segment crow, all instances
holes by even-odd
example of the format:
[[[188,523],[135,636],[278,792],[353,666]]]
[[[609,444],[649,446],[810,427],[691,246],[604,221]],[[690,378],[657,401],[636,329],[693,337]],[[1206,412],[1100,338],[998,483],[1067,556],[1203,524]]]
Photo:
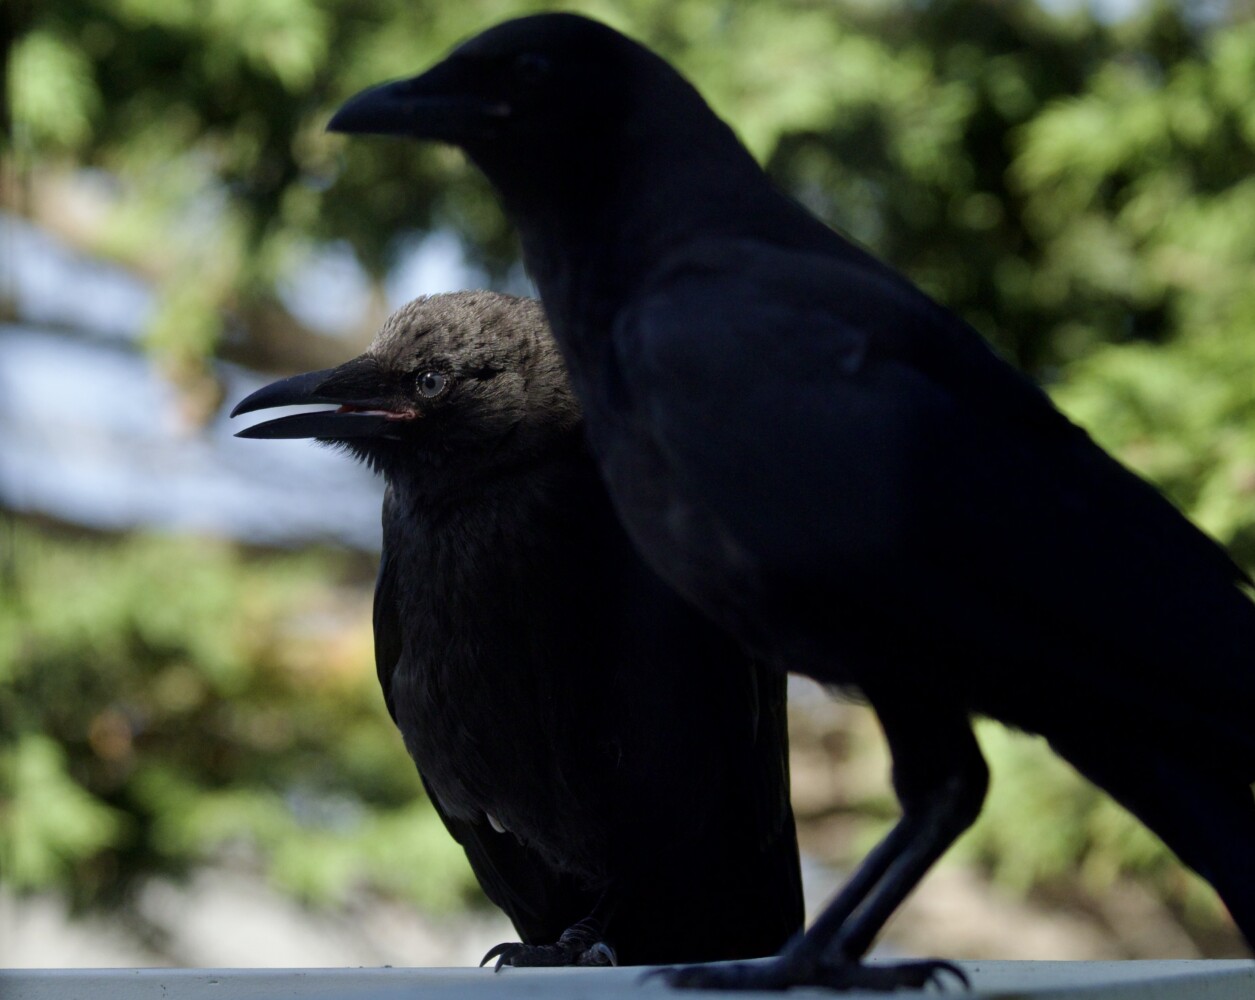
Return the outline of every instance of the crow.
[[[1152,487],[1117,463],[961,320],[780,191],[694,88],[662,58],[610,28],[574,14],[542,14],[501,23],[466,42],[424,74],[360,92],[332,117],[329,130],[431,139],[460,146],[492,183],[514,225],[583,410],[593,451],[620,519],[647,562],[680,593],[767,663],[861,693],[877,715],[890,751],[901,818],[807,933],[769,963],[671,970],[674,985],[781,988],[797,984],[919,986],[949,967],[933,961],[870,969],[859,962],[889,915],[981,810],[989,776],[970,724],[980,714],[1044,737],[1059,755],[1130,810],[1219,892],[1248,942],[1255,941],[1255,612],[1244,573]]]
[[[285,378],[244,398],[231,415],[291,404],[328,403],[339,408],[279,417],[238,432],[249,438],[312,438],[344,448],[384,476],[383,547],[374,602],[375,659],[385,701],[437,811],[466,854],[485,894],[509,916],[523,942],[495,946],[483,960],[518,966],[632,964],[756,957],[776,951],[804,921],[799,864],[789,793],[785,677],[751,660],[732,640],[683,602],[638,558],[616,519],[585,442],[581,415],[538,302],[487,291],[418,298],[391,316],[365,354],[336,368]]]

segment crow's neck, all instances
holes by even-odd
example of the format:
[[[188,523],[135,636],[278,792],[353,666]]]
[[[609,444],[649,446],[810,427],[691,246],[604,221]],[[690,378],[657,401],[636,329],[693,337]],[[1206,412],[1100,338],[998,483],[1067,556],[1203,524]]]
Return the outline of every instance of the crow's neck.
[[[532,537],[529,525],[535,524],[553,492],[549,477],[540,472],[473,484],[451,481],[441,494],[404,477],[390,481],[383,517],[384,543],[390,559],[418,584],[400,599],[424,631],[454,617],[432,614],[430,609],[473,607],[512,584],[507,578],[528,561],[524,556]]]
[[[416,564],[423,564],[423,575],[440,579],[440,585],[458,588],[463,570],[491,571],[492,567],[519,565],[525,550],[563,519],[573,517],[565,508],[585,497],[596,476],[587,453],[582,426],[577,424],[542,450],[511,459],[500,454],[476,463],[468,455],[451,456],[442,462],[410,462],[387,471],[388,491],[384,514],[385,543]]]
[[[711,115],[703,137],[672,128],[652,137],[627,133],[576,164],[562,156],[541,168],[508,174],[511,183],[499,185],[507,209],[520,232],[526,265],[540,292],[557,339],[569,362],[595,358],[619,309],[635,295],[662,259],[697,239],[745,237],[787,245],[820,245],[835,235],[774,186],[729,128]],[[482,164],[492,177],[491,164]]]
[[[482,653],[481,643],[454,641],[460,636],[528,635],[530,629],[546,627],[563,607],[580,608],[583,592],[592,586],[590,567],[604,567],[608,557],[601,551],[611,527],[604,521],[611,516],[595,469],[588,457],[580,432],[572,433],[572,449],[547,456],[526,468],[474,483],[449,478],[442,491],[416,487],[413,479],[390,477],[383,518],[385,552],[395,571],[412,584],[398,597],[398,611],[407,623],[408,654],[437,664],[442,671],[478,668],[474,659]]]
[[[577,425],[542,449],[512,456],[494,450],[475,455],[467,452],[425,453],[420,460],[413,456],[387,464],[384,469],[391,507],[409,521],[429,524],[437,531],[455,530],[470,523],[516,515],[519,504],[544,504],[570,468],[583,455],[582,429]]]

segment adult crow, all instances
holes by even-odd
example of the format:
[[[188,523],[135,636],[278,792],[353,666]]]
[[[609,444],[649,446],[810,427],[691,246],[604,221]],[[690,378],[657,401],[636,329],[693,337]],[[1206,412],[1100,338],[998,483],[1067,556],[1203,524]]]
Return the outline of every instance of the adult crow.
[[[458,144],[492,181],[513,221],[584,410],[592,446],[619,515],[645,558],[679,591],[775,666],[860,690],[877,713],[890,747],[902,818],[806,935],[764,966],[679,970],[673,983],[724,986],[920,982],[939,970],[930,964],[863,972],[857,964],[885,920],[981,808],[988,774],[969,722],[979,712],[1046,737],[1056,751],[1140,818],[1219,891],[1249,943],[1255,939],[1255,613],[1242,571],[1154,490],[1110,458],[957,318],[777,190],[693,88],[662,59],[604,25],[565,13],[509,21],[471,39],[424,75],[364,91],[344,105],[329,124],[332,131],[398,134]]]
[[[334,369],[295,376],[262,388],[237,405],[232,415],[298,403],[331,403],[339,408],[281,417],[239,432],[253,438],[312,438],[342,446],[384,475],[383,547],[374,608],[375,661],[387,705],[445,826],[464,848],[484,891],[512,920],[523,941],[492,948],[497,966],[636,964],[762,956],[776,951],[803,923],[799,865],[789,794],[784,677],[751,661],[728,637],[684,602],[639,560],[619,525],[587,449],[580,414],[538,302],[484,291],[421,298],[392,315],[366,353]]]

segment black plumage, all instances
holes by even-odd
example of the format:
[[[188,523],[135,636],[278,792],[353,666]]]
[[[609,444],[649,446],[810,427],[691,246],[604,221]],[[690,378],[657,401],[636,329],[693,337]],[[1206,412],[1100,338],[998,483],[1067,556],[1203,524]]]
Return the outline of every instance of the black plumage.
[[[241,431],[243,437],[312,437],[344,447],[382,473],[387,482],[374,619],[377,670],[387,704],[440,816],[464,849],[486,894],[509,915],[526,946],[504,945],[489,954],[505,964],[603,964],[614,956],[626,965],[768,955],[802,924],[800,876],[789,795],[784,678],[759,666],[670,591],[636,556],[614,515],[586,446],[579,411],[538,302],[479,291],[419,299],[391,317],[366,354],[337,368],[284,379],[246,398],[234,413],[297,403],[332,403],[340,408],[283,417]]]
[[[1138,816],[1219,892],[1249,942],[1255,940],[1255,612],[1241,570],[1153,489],[1110,458],[959,319],[779,192],[693,88],[657,55],[608,28],[578,16],[555,13],[506,22],[471,40],[422,76],[362,92],[336,113],[331,129],[443,140],[461,146],[494,184],[513,220],[585,413],[592,447],[618,512],[640,552],[681,593],[775,666],[860,690],[876,711],[891,749],[903,817],[807,935],[767,966],[677,971],[672,981],[696,985],[907,984],[935,976],[937,964],[873,971],[855,965],[893,909],[981,809],[988,775],[969,721],[978,712],[1045,736],[1056,751]]]

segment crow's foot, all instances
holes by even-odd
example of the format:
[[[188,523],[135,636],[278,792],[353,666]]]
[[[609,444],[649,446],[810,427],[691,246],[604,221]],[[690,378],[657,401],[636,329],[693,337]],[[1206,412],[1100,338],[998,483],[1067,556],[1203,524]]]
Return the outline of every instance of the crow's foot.
[[[495,972],[505,967],[560,967],[571,966],[596,967],[617,965],[617,958],[613,948],[601,941],[590,942],[568,938],[564,935],[557,943],[550,945],[528,945],[520,943],[502,943],[490,949],[481,962],[481,966],[496,958]]]
[[[718,963],[657,969],[646,975],[660,975],[671,987],[689,989],[752,990],[782,991],[795,987],[820,987],[838,990],[890,991],[900,989],[921,989],[930,985],[945,989],[947,974],[957,980],[965,989],[971,987],[967,977],[956,965],[942,960],[923,960],[893,963],[826,962],[800,964],[783,957],[759,963]]]

